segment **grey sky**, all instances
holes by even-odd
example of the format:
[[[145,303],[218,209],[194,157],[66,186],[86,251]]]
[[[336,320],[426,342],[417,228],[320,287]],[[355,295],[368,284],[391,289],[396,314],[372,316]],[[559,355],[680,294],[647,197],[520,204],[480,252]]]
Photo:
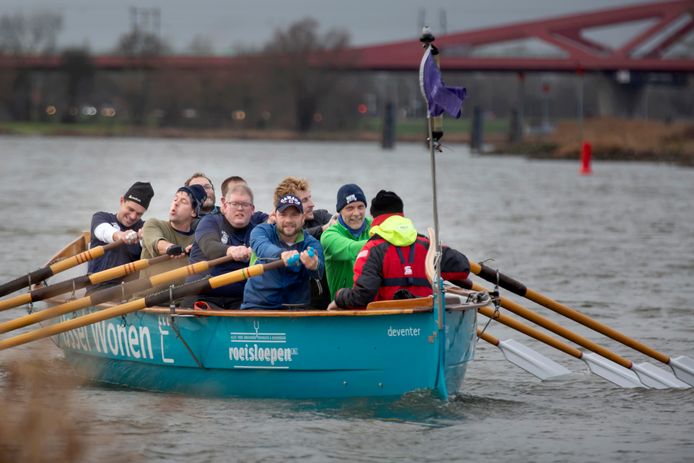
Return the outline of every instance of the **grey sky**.
[[[586,11],[639,4],[645,1],[629,0],[418,0],[341,0],[254,0],[241,2],[229,0],[141,0],[126,3],[106,0],[0,0],[0,14],[28,13],[41,9],[52,10],[62,14],[64,21],[63,29],[58,38],[58,46],[89,44],[92,52],[104,52],[114,47],[119,36],[130,29],[131,20],[130,7],[145,8],[159,8],[161,12],[161,35],[179,52],[185,50],[196,36],[204,37],[212,43],[216,53],[229,53],[235,46],[261,44],[270,39],[275,28],[282,27],[305,17],[312,17],[319,22],[322,31],[332,28],[346,29],[350,34],[352,45],[365,45],[411,38],[417,36],[421,8],[427,7],[426,21],[437,34],[441,31],[441,12],[445,11],[448,32],[453,32]]]

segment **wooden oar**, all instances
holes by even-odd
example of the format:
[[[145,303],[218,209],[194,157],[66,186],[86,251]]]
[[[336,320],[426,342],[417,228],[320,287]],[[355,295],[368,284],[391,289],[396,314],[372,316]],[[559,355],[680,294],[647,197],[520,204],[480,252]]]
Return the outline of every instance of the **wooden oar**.
[[[478,328],[477,333],[478,337],[499,348],[508,361],[518,366],[524,370],[542,380],[548,380],[557,378],[568,375],[572,372],[556,362],[518,342],[512,339],[500,340],[489,333]]]
[[[232,256],[226,256],[213,260],[199,262],[169,271],[123,284],[96,291],[89,295],[37,312],[20,317],[0,324],[0,334],[41,321],[91,306],[114,300],[122,300],[136,293],[181,279],[189,275],[200,273],[220,264],[233,260]]]
[[[531,300],[545,307],[571,319],[642,353],[669,366],[677,377],[690,385],[694,387],[694,359],[687,356],[681,356],[673,358],[650,347],[592,318],[549,297],[527,287],[522,283],[487,266],[470,261],[471,271],[489,282],[498,283],[501,287],[521,296]]]
[[[2,350],[58,334],[146,308],[167,303],[172,296],[176,299],[200,293],[202,291],[216,288],[248,279],[252,277],[261,275],[268,270],[279,268],[284,266],[282,259],[266,264],[258,264],[207,279],[201,280],[175,287],[171,292],[164,291],[119,305],[48,326],[0,341],[0,350]]]
[[[107,252],[124,244],[124,241],[119,240],[109,244],[93,248],[36,270],[16,279],[1,285],[0,286],[0,297],[4,296],[20,289],[42,281],[58,273],[91,260],[102,256]]]
[[[28,293],[21,294],[2,301],[0,301],[0,311],[2,311],[22,305],[43,300],[52,297],[71,291],[112,280],[118,279],[135,272],[155,265],[159,263],[170,259],[171,257],[167,255],[163,255],[155,258],[138,260],[89,275],[84,275],[55,284],[33,290]]]
[[[650,387],[661,389],[670,388],[689,388],[688,384],[678,380],[674,375],[648,364],[636,364],[608,349],[576,333],[537,313],[503,296],[500,299],[501,306],[522,317],[569,340],[622,366],[635,372],[644,384]],[[489,291],[485,287],[476,283],[470,282],[472,291]]]
[[[495,311],[491,308],[487,306],[477,310],[484,315],[561,351],[585,362],[591,372],[619,386],[627,388],[646,387],[634,372],[596,354],[585,353],[541,331],[504,314]]]

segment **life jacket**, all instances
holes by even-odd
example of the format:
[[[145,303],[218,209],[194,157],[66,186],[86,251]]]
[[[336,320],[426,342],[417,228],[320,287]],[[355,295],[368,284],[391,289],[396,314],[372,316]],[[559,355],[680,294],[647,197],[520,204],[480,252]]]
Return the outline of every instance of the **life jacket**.
[[[416,297],[424,297],[432,295],[432,287],[426,276],[425,269],[425,261],[429,245],[428,239],[419,235],[416,240],[409,246],[396,246],[380,238],[387,247],[383,258],[382,267],[383,280],[376,296],[375,300],[393,300],[395,295],[399,290],[406,290]]]

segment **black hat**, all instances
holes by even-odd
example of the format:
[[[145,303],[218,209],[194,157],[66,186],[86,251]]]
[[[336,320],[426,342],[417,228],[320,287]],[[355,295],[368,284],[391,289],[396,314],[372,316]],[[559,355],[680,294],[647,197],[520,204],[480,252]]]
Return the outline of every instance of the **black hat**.
[[[290,207],[295,207],[299,212],[303,214],[303,207],[300,199],[294,195],[288,194],[280,198],[276,204],[276,208],[277,212],[282,212]]]
[[[370,210],[372,217],[376,217],[383,214],[392,213],[403,213],[404,211],[403,201],[398,195],[390,191],[380,190],[372,200],[372,204]]]
[[[147,209],[154,194],[153,188],[149,182],[135,182],[126,192],[124,196],[124,201],[132,201],[137,203]]]
[[[191,201],[192,207],[198,217],[200,216],[200,209],[207,198],[207,194],[203,186],[195,184],[181,187],[176,191],[181,191],[187,193],[191,197]]]
[[[365,196],[362,190],[358,185],[354,184],[347,184],[340,187],[337,193],[336,211],[339,212],[347,205],[353,202],[359,201],[363,202],[366,207],[367,201]]]

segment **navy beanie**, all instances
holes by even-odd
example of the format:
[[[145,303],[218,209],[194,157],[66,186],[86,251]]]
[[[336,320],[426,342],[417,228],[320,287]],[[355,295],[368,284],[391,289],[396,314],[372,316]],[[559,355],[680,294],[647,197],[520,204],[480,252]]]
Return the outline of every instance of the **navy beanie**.
[[[196,185],[183,186],[176,191],[182,191],[188,194],[191,198],[192,206],[195,212],[198,217],[200,216],[200,209],[207,198],[206,190],[200,185],[194,184]]]
[[[362,201],[366,207],[367,201],[365,196],[362,190],[358,185],[354,184],[347,184],[340,187],[338,191],[337,196],[336,210],[338,213],[347,205],[353,202],[358,201]]]

